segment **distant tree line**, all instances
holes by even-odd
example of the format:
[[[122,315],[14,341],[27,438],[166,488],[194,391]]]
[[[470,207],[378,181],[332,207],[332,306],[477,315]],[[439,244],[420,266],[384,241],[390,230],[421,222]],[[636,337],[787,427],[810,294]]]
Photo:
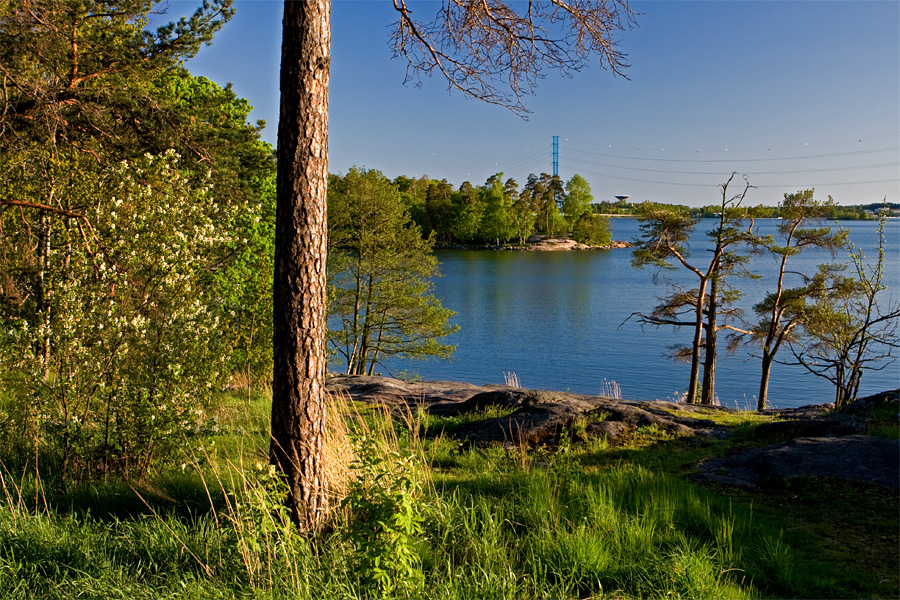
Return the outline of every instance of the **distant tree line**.
[[[844,206],[835,204],[830,196],[828,207],[821,213],[821,218],[829,220],[874,220],[883,214],[890,216],[900,216],[900,203],[891,203],[881,202],[865,204]],[[591,205],[592,210],[597,214],[608,215],[624,215],[639,216],[641,203],[631,203],[626,200],[620,200],[615,202],[603,201]],[[721,206],[716,204],[699,207],[691,207],[684,205],[669,204],[672,208],[676,209],[693,218],[718,218],[721,213]],[[782,218],[780,206],[760,205],[745,208],[746,213],[756,218]]]
[[[457,189],[445,179],[417,178],[402,176],[389,180],[379,173],[380,177],[397,189],[408,214],[425,238],[433,238],[435,245],[486,245],[523,244],[533,233],[551,237],[570,236],[577,241],[591,245],[607,245],[610,240],[608,219],[594,214],[591,208],[592,197],[590,187],[586,180],[577,174],[564,183],[560,177],[545,173],[529,175],[522,188],[513,178],[505,178],[502,171],[489,177],[482,186],[476,186],[466,180]],[[339,182],[342,176],[332,176],[332,183]]]

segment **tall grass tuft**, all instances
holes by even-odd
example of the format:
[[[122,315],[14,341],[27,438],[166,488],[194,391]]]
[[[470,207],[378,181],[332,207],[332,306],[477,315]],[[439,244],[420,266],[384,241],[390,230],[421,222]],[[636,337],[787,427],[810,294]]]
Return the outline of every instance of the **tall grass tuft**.
[[[521,387],[520,382],[518,376],[515,372],[504,372],[504,377],[505,385],[509,387],[519,388]]]
[[[599,395],[616,400],[620,400],[622,398],[620,385],[613,380],[603,379],[600,383],[600,388]]]

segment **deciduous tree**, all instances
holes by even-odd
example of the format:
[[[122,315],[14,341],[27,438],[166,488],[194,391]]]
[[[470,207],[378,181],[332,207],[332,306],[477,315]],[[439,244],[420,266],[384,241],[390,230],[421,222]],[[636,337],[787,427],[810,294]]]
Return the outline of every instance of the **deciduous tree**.
[[[573,231],[580,218],[585,214],[591,211],[591,204],[593,200],[589,183],[581,176],[575,173],[572,178],[565,183],[565,192],[562,203],[562,212],[570,231]]]
[[[451,229],[451,233],[456,242],[469,243],[476,241],[480,230],[485,206],[481,196],[469,181],[464,181],[457,190],[451,194],[451,199],[453,220]]]
[[[423,239],[420,229],[411,220],[398,191],[380,172],[353,168],[343,177],[332,177],[329,189],[329,278],[332,288],[329,316],[338,326],[328,333],[331,344],[345,360],[347,374],[372,374],[381,360],[393,356],[418,359],[449,356],[455,348],[441,341],[458,328],[448,323],[453,311],[445,310],[432,292],[432,278],[438,276],[437,261],[431,251],[432,239]]]
[[[16,389],[30,391],[22,403],[41,402],[43,417],[61,425],[46,437],[31,437],[51,455],[58,451],[64,475],[123,473],[141,476],[193,428],[204,399],[218,382],[229,348],[210,332],[223,309],[212,280],[240,249],[233,236],[248,218],[260,187],[253,181],[273,166],[269,150],[258,142],[258,128],[247,124],[248,103],[206,79],[193,77],[181,66],[232,15],[228,0],[205,2],[192,16],[147,32],[146,16],[157,3],[147,0],[96,2],[23,0],[0,8],[0,134],[4,146],[0,158],[0,317],[5,331],[16,330],[15,339],[3,338],[15,359],[2,361],[7,375],[24,378]]]
[[[479,190],[482,197],[482,204],[484,208],[481,225],[480,237],[485,240],[499,245],[506,242],[513,234],[512,215],[512,199],[507,193],[502,180],[502,172],[491,176]]]

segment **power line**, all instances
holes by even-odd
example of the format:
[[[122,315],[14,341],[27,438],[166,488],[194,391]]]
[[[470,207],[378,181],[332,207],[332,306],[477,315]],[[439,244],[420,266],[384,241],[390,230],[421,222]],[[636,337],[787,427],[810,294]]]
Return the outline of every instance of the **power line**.
[[[647,183],[671,186],[696,187],[718,187],[719,183],[713,184],[707,184],[671,181],[663,181],[621,176],[621,175],[588,170],[582,170],[583,173],[615,180]],[[754,185],[755,188],[808,188],[834,186],[855,185],[889,183],[900,183],[900,178],[863,181],[841,182],[826,182],[799,184],[778,184]],[[718,173],[718,175],[727,176],[727,173]]]
[[[896,141],[900,135],[880,135],[878,136],[861,136],[857,138],[837,140],[814,143],[805,142],[801,144],[791,145],[772,145],[755,148],[724,144],[719,145],[720,150],[702,150],[698,147],[682,148],[667,147],[665,151],[671,153],[688,153],[693,154],[701,152],[705,153],[728,152],[768,152],[774,149],[779,150],[802,149],[864,143],[869,143],[888,139]],[[652,143],[635,146],[627,146],[597,142],[565,138],[572,143],[594,146],[605,146],[622,150],[635,151],[649,151],[660,148],[660,144]]]
[[[692,159],[694,160],[627,156],[602,152],[582,151],[587,154],[628,160],[645,161],[673,162],[682,163],[739,163],[773,161],[801,160],[851,156],[856,155],[871,154],[889,151],[900,152],[900,146],[893,146],[883,148],[862,150],[839,153],[834,153],[804,156],[784,157],[750,158],[708,159]]]
[[[807,169],[784,171],[768,171],[748,172],[747,175],[764,175],[808,173],[840,171],[863,169],[894,167],[900,166],[900,162],[893,162],[870,165],[851,166],[827,168]],[[576,158],[571,158],[570,161],[581,164],[634,171],[658,173],[693,175],[720,175],[721,171],[712,172],[684,171],[644,168],[593,162],[584,159]]]

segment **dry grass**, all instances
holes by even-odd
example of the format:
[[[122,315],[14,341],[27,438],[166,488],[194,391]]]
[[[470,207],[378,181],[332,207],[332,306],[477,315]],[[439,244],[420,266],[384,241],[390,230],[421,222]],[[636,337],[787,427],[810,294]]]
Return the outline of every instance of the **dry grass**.
[[[504,372],[504,376],[505,384],[510,387],[519,388],[521,387],[518,376],[515,372]]]
[[[599,395],[616,400],[620,400],[622,398],[621,389],[618,383],[612,380],[603,379],[600,384],[600,388]]]

